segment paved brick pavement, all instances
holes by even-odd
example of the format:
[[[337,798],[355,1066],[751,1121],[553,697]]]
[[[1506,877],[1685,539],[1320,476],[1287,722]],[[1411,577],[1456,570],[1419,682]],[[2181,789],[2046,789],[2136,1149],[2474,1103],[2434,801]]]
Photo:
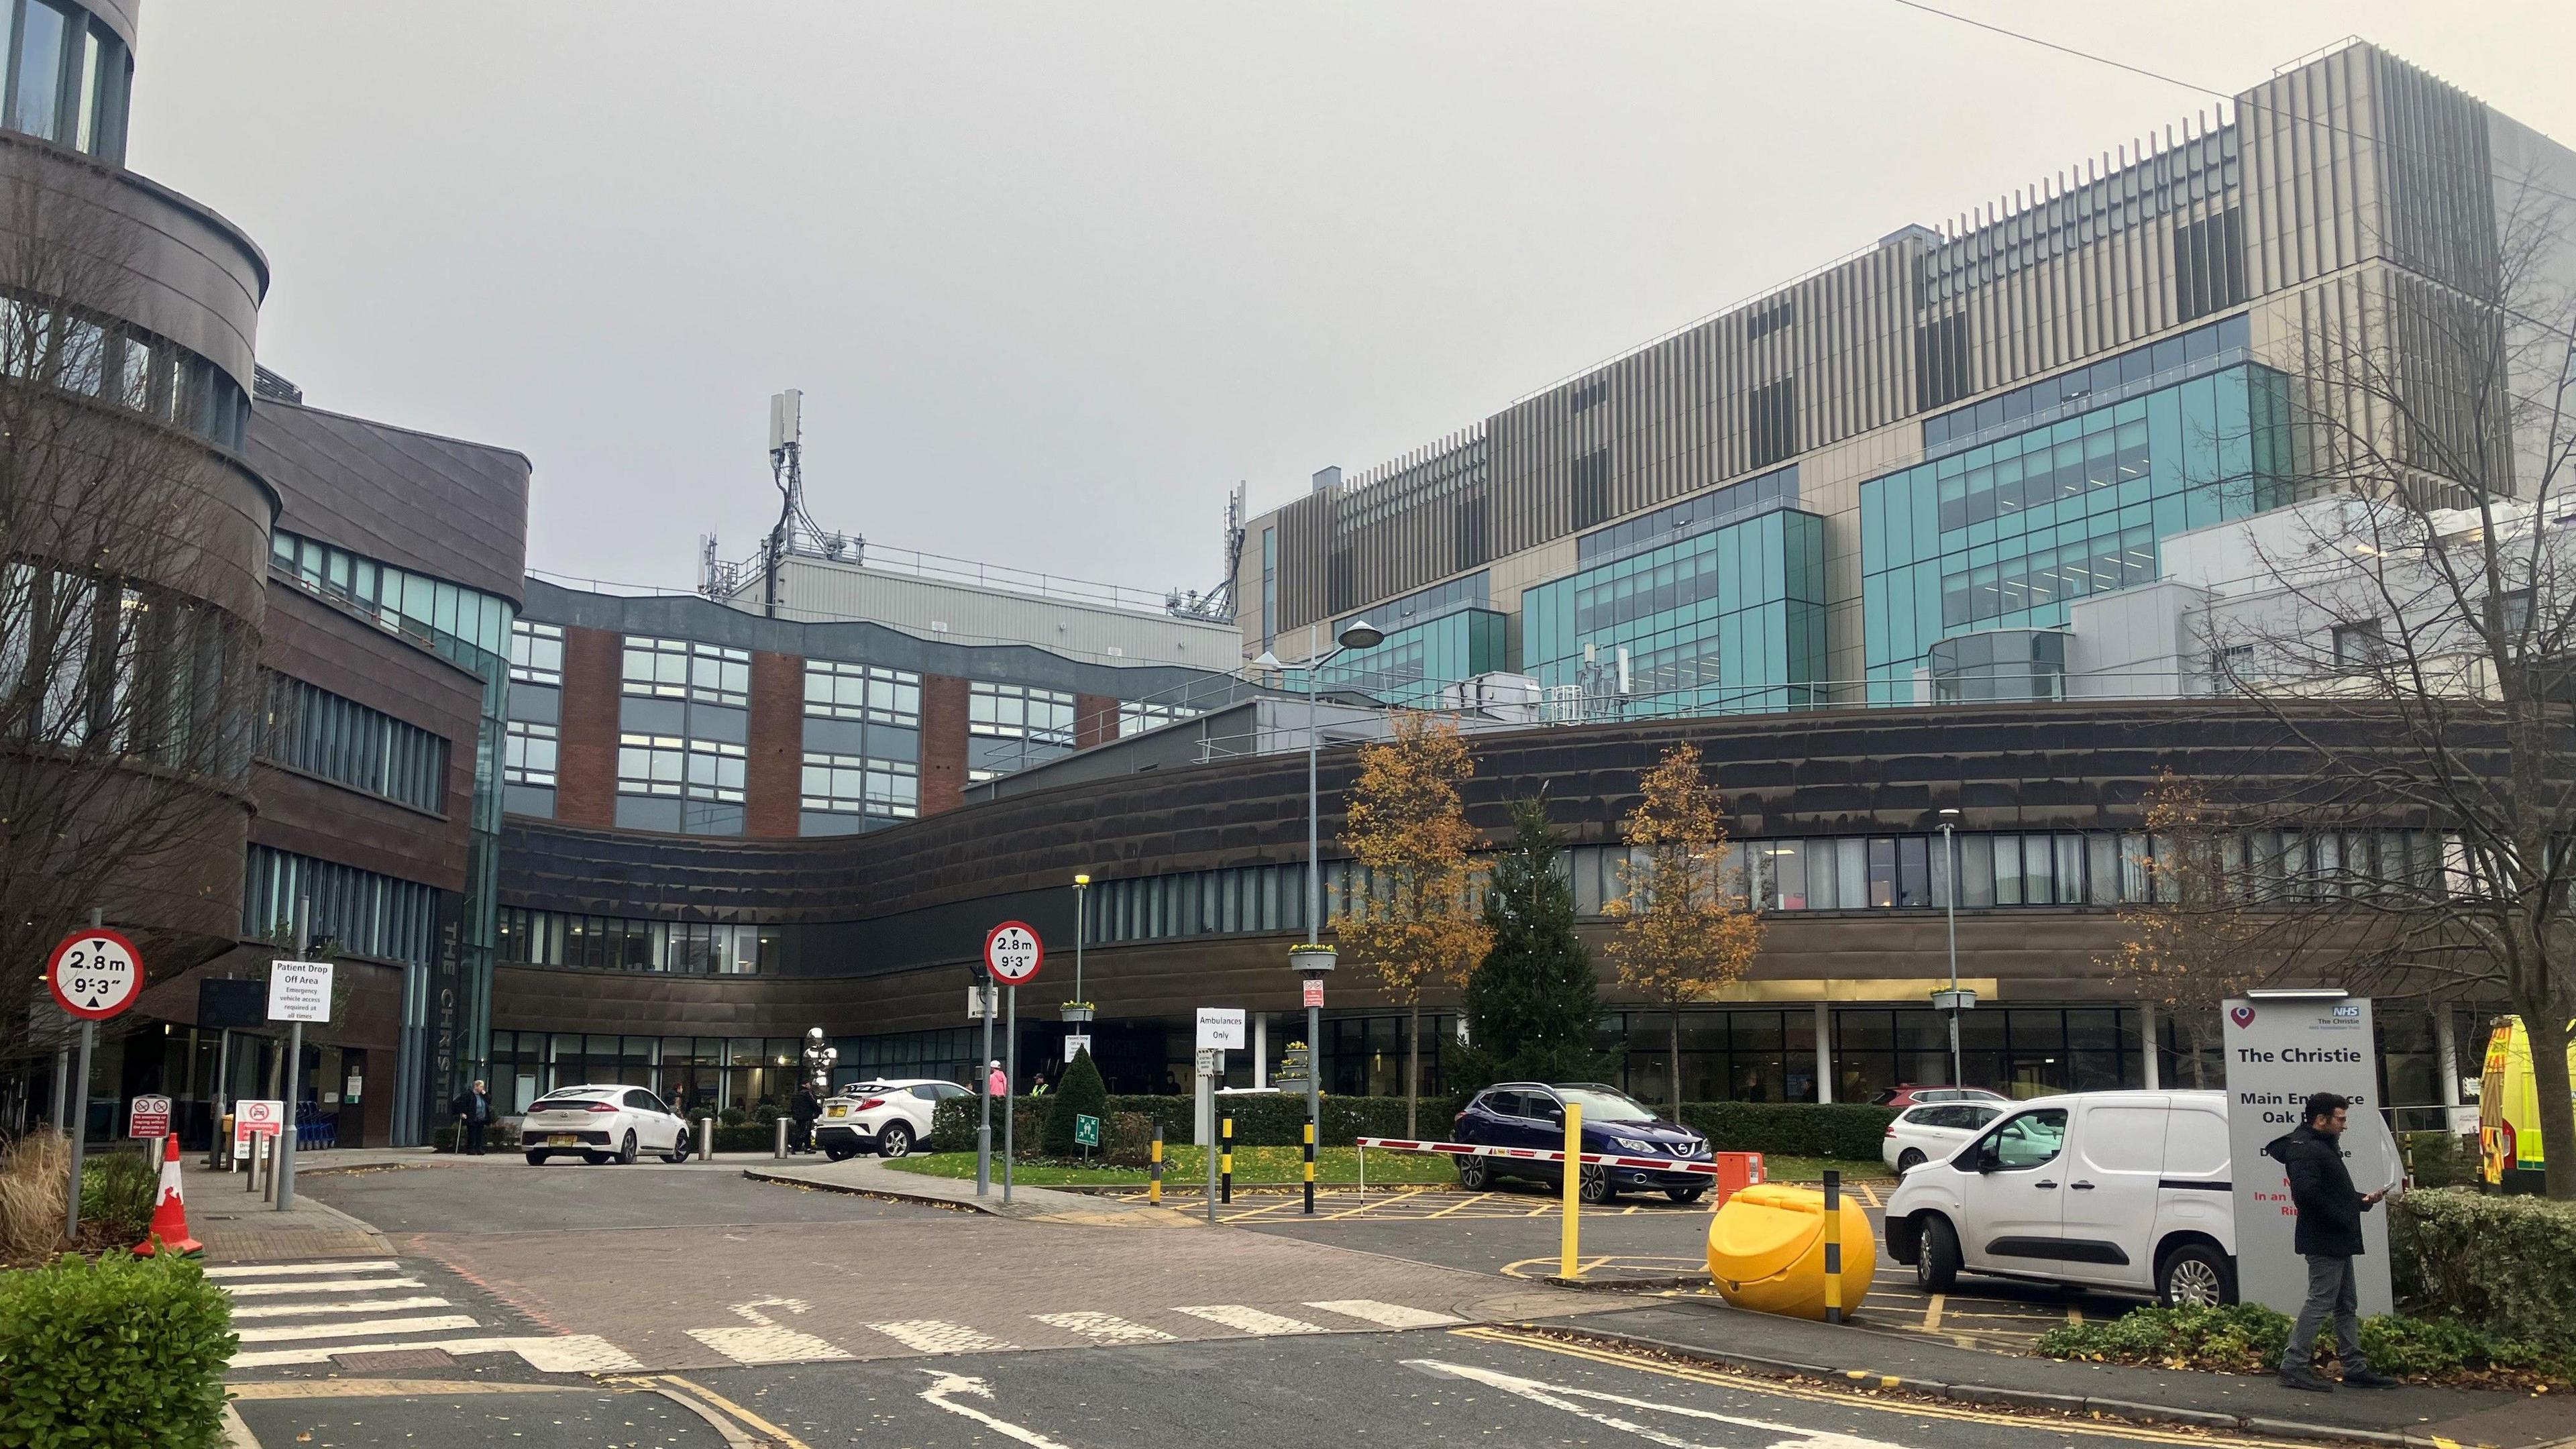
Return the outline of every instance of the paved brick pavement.
[[[253,1263],[266,1261],[382,1257],[389,1252],[387,1241],[369,1225],[318,1200],[305,1191],[307,1179],[299,1173],[294,1205],[284,1212],[245,1190],[242,1175],[183,1168],[182,1189],[192,1231],[204,1245],[209,1263]]]

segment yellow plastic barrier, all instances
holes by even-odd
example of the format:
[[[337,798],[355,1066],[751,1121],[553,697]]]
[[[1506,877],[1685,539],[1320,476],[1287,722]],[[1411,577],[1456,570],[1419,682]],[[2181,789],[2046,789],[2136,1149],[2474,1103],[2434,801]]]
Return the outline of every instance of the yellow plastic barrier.
[[[1722,1296],[1735,1307],[1821,1320],[1826,1316],[1824,1201],[1821,1191],[1768,1182],[1739,1190],[1712,1218],[1708,1249],[1709,1270]],[[1847,1310],[1857,1307],[1872,1281],[1876,1265],[1875,1244],[1865,1210],[1847,1194],[1841,1202],[1841,1301]]]

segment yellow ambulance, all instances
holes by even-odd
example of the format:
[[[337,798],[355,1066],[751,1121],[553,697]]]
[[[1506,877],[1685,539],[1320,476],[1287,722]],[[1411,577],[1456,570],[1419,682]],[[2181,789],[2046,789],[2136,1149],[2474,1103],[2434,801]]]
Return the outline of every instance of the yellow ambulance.
[[[2487,1185],[2513,1191],[2540,1191],[2543,1166],[2543,1147],[2530,1045],[2518,1017],[2498,1017],[2484,1063],[2480,1104],[2479,1135],[2481,1177]],[[2576,1042],[2570,1042],[2571,1073],[2576,1073]]]

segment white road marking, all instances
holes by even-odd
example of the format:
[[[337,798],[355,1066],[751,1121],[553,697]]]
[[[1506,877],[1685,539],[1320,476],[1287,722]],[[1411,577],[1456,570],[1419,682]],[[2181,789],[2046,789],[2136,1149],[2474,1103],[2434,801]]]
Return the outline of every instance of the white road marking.
[[[211,1267],[203,1270],[206,1277],[221,1280],[321,1274],[342,1275],[355,1273],[399,1271],[400,1264],[393,1260],[343,1261],[316,1262],[318,1263],[238,1265]]]
[[[818,1337],[775,1325],[748,1327],[726,1327],[688,1330],[689,1335],[715,1351],[744,1365],[777,1364],[849,1360],[853,1355]]]
[[[994,1397],[990,1384],[982,1379],[925,1369],[934,1376],[934,1382],[919,1395],[925,1401],[948,1412],[968,1418],[1033,1449],[1069,1449],[1065,1445],[1035,1430],[1010,1423],[973,1406],[955,1402],[952,1396],[961,1394],[990,1400]]]
[[[378,1312],[420,1308],[451,1306],[449,1299],[433,1296],[357,1300],[286,1305],[266,1305],[234,1308],[230,1315],[234,1320],[303,1316],[330,1313]]]
[[[223,1291],[235,1298],[315,1293],[352,1293],[394,1288],[416,1288],[425,1286],[422,1279],[411,1277],[395,1277],[313,1282],[286,1282],[252,1283],[225,1286]]]
[[[1111,1314],[1086,1311],[1031,1315],[1036,1320],[1105,1344],[1127,1344],[1176,1341],[1174,1335]]]
[[[1667,1434],[1630,1419],[1589,1409],[1573,1400],[1584,1400],[1647,1412],[1731,1425],[1784,1436],[1772,1442],[1768,1449],[1900,1449],[1888,1442],[1778,1422],[1720,1413],[1679,1404],[1664,1403],[1514,1376],[1471,1365],[1419,1358],[1405,1362],[1411,1367],[1481,1383],[1672,1449],[1736,1449]]]
[[[499,1336],[425,1341],[371,1342],[236,1353],[230,1364],[233,1369],[321,1364],[338,1355],[409,1350],[439,1350],[457,1356],[516,1351],[536,1370],[544,1372],[640,1371],[642,1364],[594,1336],[576,1335],[553,1338]]]
[[[1373,1322],[1395,1329],[1456,1325],[1467,1321],[1451,1315],[1375,1300],[1374,1299],[1308,1301],[1306,1306]]]
[[[1220,1304],[1177,1307],[1175,1311],[1197,1317],[1255,1336],[1326,1332],[1321,1326],[1241,1305]]]
[[[936,1353],[996,1352],[1013,1350],[1014,1345],[988,1336],[967,1326],[938,1320],[903,1320],[866,1325],[918,1351]]]
[[[341,1323],[296,1325],[264,1328],[244,1328],[237,1335],[245,1343],[296,1341],[348,1336],[433,1332],[481,1327],[472,1317],[464,1315],[435,1315],[422,1317],[369,1319]]]

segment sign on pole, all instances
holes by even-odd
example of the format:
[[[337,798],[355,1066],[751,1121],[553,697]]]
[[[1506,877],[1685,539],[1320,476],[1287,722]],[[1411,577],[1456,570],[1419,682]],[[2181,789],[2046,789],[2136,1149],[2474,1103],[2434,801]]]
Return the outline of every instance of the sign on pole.
[[[1077,1114],[1075,1121],[1075,1141],[1079,1146],[1095,1147],[1100,1146],[1101,1118],[1085,1114]]]
[[[1322,977],[1310,975],[1302,983],[1303,997],[1302,1006],[1309,1008],[1321,1008],[1324,1004],[1324,983]]]
[[[107,1020],[132,1006],[145,979],[142,957],[132,941],[117,931],[95,927],[68,935],[51,953],[44,976],[54,1000],[67,1014],[89,1021]]]
[[[999,1007],[999,987],[993,985],[969,986],[967,1017],[970,1021],[979,1020],[998,1013]]]
[[[265,1099],[261,1100],[243,1100],[236,1103],[234,1122],[234,1157],[249,1158],[253,1139],[262,1136],[276,1137],[282,1131],[285,1118],[285,1103],[279,1100]]]
[[[141,1095],[132,1099],[129,1111],[129,1138],[151,1138],[169,1135],[173,1101],[167,1095]]]
[[[1034,979],[1042,966],[1043,949],[1040,939],[1033,929],[1022,922],[1010,921],[992,928],[985,943],[984,956],[988,969],[997,981],[1008,986],[1022,985]]]
[[[2306,1298],[2306,1268],[2294,1249],[2296,1217],[2285,1167],[2262,1151],[2266,1144],[2300,1127],[2307,1098],[2327,1091],[2350,1099],[2349,1125],[2340,1143],[2354,1186],[2364,1193],[2396,1185],[2401,1174],[2399,1157],[2377,1101],[2372,1005],[2366,998],[2323,997],[2230,999],[2223,1004],[2223,1036],[2240,1299],[2296,1314]],[[2392,1305],[2385,1206],[2362,1213],[2366,1252],[2355,1262],[2360,1313],[2387,1314]]]
[[[1223,1008],[1201,1007],[1196,1010],[1196,1047],[1203,1051],[1210,1049],[1244,1049],[1247,1045],[1247,1011],[1242,1008]]]
[[[1092,1037],[1086,1033],[1068,1033],[1065,1039],[1064,1052],[1064,1060],[1069,1064],[1079,1055],[1090,1050],[1092,1045]]]
[[[274,960],[270,968],[267,1015],[270,1020],[297,1023],[326,1024],[330,1021],[333,968],[332,962]]]

